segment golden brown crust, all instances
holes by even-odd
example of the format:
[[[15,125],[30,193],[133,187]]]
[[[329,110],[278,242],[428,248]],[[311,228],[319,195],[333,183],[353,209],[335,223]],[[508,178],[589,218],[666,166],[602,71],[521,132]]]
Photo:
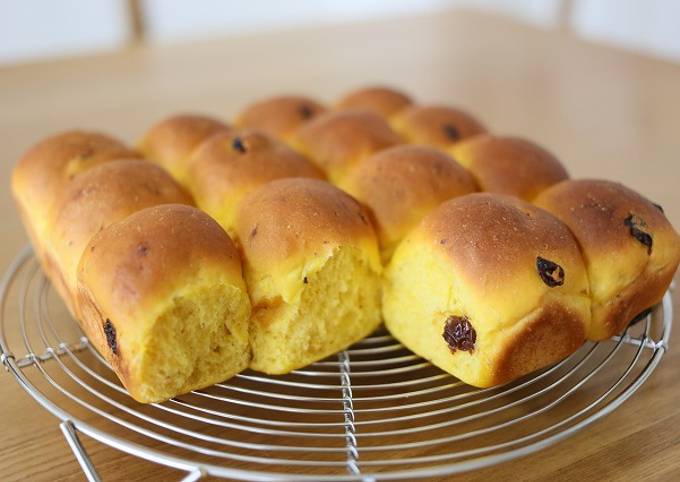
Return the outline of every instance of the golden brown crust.
[[[258,129],[274,137],[286,138],[302,125],[326,111],[326,108],[319,103],[307,97],[299,96],[279,96],[260,101],[250,105],[237,116],[236,126],[240,128],[251,128]]]
[[[212,135],[219,132],[230,130],[230,126],[216,119],[207,116],[190,114],[180,114],[162,120],[149,129],[139,143],[139,148],[146,158],[166,169],[179,181],[183,183],[188,166],[187,162],[191,153],[199,144]]]
[[[254,189],[271,180],[289,177],[306,177],[324,179],[323,173],[312,163],[303,156],[284,144],[259,131],[253,130],[243,130],[216,134],[202,144],[193,154],[190,161],[191,165],[188,178],[188,184],[199,206],[220,221],[218,213],[226,209],[234,211],[242,197]]]
[[[107,294],[107,300],[97,299],[98,303],[108,311],[124,312],[126,317],[134,318],[133,313],[151,305],[165,293],[172,291],[186,281],[187,277],[196,275],[202,269],[217,265],[233,274],[235,286],[242,284],[240,259],[233,243],[224,230],[206,214],[191,206],[176,204],[165,204],[147,208],[137,212],[97,233],[84,250],[78,269],[78,287],[87,287],[89,291]]]
[[[313,254],[322,249],[331,249],[337,245],[354,244],[359,240],[367,238],[374,239],[375,235],[367,215],[359,203],[350,196],[326,182],[314,179],[290,178],[273,181],[262,186],[245,198],[237,215],[236,231],[249,263],[257,270],[265,271],[273,264],[287,262],[301,255]]]
[[[112,315],[103,313],[98,304],[94,299],[90,291],[85,286],[78,286],[77,292],[73,299],[77,303],[79,316],[78,314],[77,318],[83,331],[88,338],[90,344],[105,358],[126,388],[130,390],[131,386],[130,367],[130,359],[126,356],[117,356],[112,354],[106,338],[105,327],[106,320],[117,319]]]
[[[371,111],[352,109],[327,113],[318,117],[300,128],[295,134],[293,145],[304,153],[324,171],[332,182],[339,182],[350,168],[377,151],[393,146],[402,142],[398,135],[392,131],[384,119]]]
[[[75,299],[75,293],[73,284],[66,281],[65,274],[60,267],[52,252],[46,249],[41,259],[41,266],[46,276],[61,298],[69,311],[73,316],[77,318],[78,308]]]
[[[443,148],[448,148],[463,139],[487,132],[485,127],[471,115],[459,109],[438,105],[423,106],[417,105],[405,109],[391,120],[391,127],[408,142]]]
[[[486,387],[506,382],[552,363],[570,354],[582,344],[590,323],[590,302],[586,269],[576,241],[566,226],[550,214],[514,197],[488,193],[474,193],[447,201],[430,213],[423,221],[397,248],[388,267],[383,288],[383,311],[387,328],[405,345],[463,381],[479,387]]]
[[[382,116],[387,118],[391,117],[407,107],[413,104],[413,100],[409,96],[402,92],[392,88],[384,86],[368,86],[349,92],[337,104],[338,109],[353,109],[358,108],[370,110]]]
[[[440,150],[426,146],[400,145],[382,151],[365,160],[353,170],[343,187],[368,207],[373,216],[383,250],[392,247],[431,210],[446,200],[473,192],[477,190],[475,182],[471,175],[450,157]]]
[[[512,329],[508,338],[504,339],[504,345],[496,360],[494,377],[489,385],[497,385],[505,383],[550,365],[567,357],[579,348],[585,341],[587,320],[583,320],[579,314],[560,303],[550,303],[541,307],[531,320],[525,323],[521,323],[516,329]]]
[[[661,210],[656,207],[653,203],[636,192],[618,183],[609,181],[584,179],[564,181],[550,188],[536,198],[535,204],[551,212],[568,225],[586,252],[608,252],[632,246],[643,255],[646,249],[630,234],[630,228],[625,224],[625,219],[632,214],[639,216],[646,224],[646,230],[651,233],[659,231],[668,231],[673,232],[673,228]]]
[[[87,131],[68,131],[48,138],[31,147],[17,163],[12,176],[12,188],[14,196],[27,222],[27,230],[34,233],[32,242],[43,237],[42,228],[50,213],[53,204],[67,184],[71,182],[78,174],[94,166],[111,160],[141,157],[137,153],[119,141],[104,134]]]
[[[637,315],[660,302],[673,279],[677,268],[677,263],[655,272],[645,272],[627,286],[615,297],[606,304],[606,314],[602,320],[604,335],[597,338],[605,339],[622,332]]]
[[[452,147],[450,151],[454,158],[470,171],[476,178],[481,190],[511,195],[530,201],[546,188],[569,177],[567,172],[558,159],[549,152],[536,144],[521,138],[480,135],[461,142]]]
[[[47,272],[46,265],[46,261],[44,257],[44,248],[42,236],[39,236],[37,231],[38,227],[34,224],[27,208],[21,202],[15,195],[15,202],[21,221],[28,236],[35,255],[41,263],[45,271]],[[47,222],[43,219],[42,223],[43,225]]]
[[[621,331],[635,315],[659,301],[667,288],[680,261],[680,238],[659,207],[639,194],[618,183],[599,180],[567,180],[547,189],[536,198],[535,203],[561,219],[575,235],[587,264],[593,300],[592,308],[593,320],[588,337],[594,340],[607,338]]]
[[[190,279],[196,279],[202,270],[215,268],[230,274],[235,286],[243,287],[240,262],[237,251],[230,239],[214,220],[198,209],[186,205],[166,204],[141,210],[99,232],[86,247],[78,269],[78,284],[77,299],[81,308],[83,329],[95,346],[109,361],[125,385],[129,387],[130,352],[119,356],[112,354],[103,331],[104,322],[109,319],[121,336],[125,332],[134,332],[142,327],[129,326],[121,321],[149,320],[158,304],[184,285]],[[129,341],[140,340],[139,336],[129,336]],[[124,350],[133,348],[120,346]]]
[[[68,185],[54,211],[54,216],[48,225],[49,244],[47,249],[51,258],[55,261],[71,293],[75,293],[76,269],[84,248],[93,236],[107,226],[123,219],[129,215],[144,208],[160,204],[171,203],[192,204],[192,200],[180,186],[162,168],[143,160],[122,160],[95,167],[81,174]]]
[[[519,273],[536,272],[536,256],[564,265],[582,266],[582,260],[576,241],[566,225],[547,212],[517,198],[491,193],[476,193],[453,199],[442,204],[423,220],[423,228],[437,248],[450,257],[469,282],[487,288],[488,277],[483,273],[494,273],[494,283],[513,283]]]

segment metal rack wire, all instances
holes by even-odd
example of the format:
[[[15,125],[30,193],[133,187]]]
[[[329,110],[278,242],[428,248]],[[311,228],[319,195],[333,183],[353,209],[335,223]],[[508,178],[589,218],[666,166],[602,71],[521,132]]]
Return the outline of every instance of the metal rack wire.
[[[667,292],[661,304],[629,327],[623,335],[601,343],[589,343],[562,362],[510,384],[488,389],[476,389],[459,382],[406,350],[385,332],[379,332],[330,358],[285,376],[274,377],[247,372],[205,390],[197,391],[160,404],[142,405],[130,399],[102,357],[92,348],[54,294],[28,247],[7,270],[0,286],[0,358],[5,367],[37,402],[58,418],[63,433],[89,481],[100,479],[77,434],[83,434],[118,450],[187,472],[185,480],[196,480],[206,475],[253,481],[290,480],[400,480],[464,472],[520,457],[558,442],[614,410],[639,388],[659,363],[666,350],[672,322],[672,302]]]

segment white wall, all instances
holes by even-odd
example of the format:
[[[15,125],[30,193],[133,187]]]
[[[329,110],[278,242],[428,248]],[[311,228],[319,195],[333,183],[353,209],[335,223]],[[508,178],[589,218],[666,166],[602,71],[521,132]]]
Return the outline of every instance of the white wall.
[[[247,2],[235,0],[220,1],[216,0],[144,0],[150,18],[149,31],[151,39],[159,41],[208,36],[218,33],[234,34],[257,31],[287,28],[309,24],[335,23],[359,20],[366,18],[430,11],[444,8],[451,5],[451,0],[342,0],[295,0],[291,1],[261,0]]]
[[[33,59],[98,51],[117,48],[124,44],[128,36],[125,8],[125,3],[120,0],[0,0],[0,63],[8,63]]]
[[[680,60],[680,1],[674,0],[575,0],[571,23],[575,32],[587,38],[615,45],[644,53],[676,60]]]
[[[542,24],[551,23],[555,15],[559,0],[341,0],[260,0],[248,2],[236,0],[192,0],[145,0],[145,5],[152,20],[149,25],[151,38],[157,40],[172,40],[227,32],[231,34],[285,28],[309,24],[335,23],[434,11],[456,7],[467,7],[506,13],[530,21]]]
[[[299,26],[362,20],[371,18],[427,12],[460,6],[505,14],[547,28],[556,27],[561,6],[572,4],[571,29],[576,35],[680,61],[680,0],[514,0],[251,0],[142,0],[150,42],[172,42],[207,36],[291,28]],[[129,38],[125,0],[0,0],[0,64],[58,56],[110,50],[124,46]]]

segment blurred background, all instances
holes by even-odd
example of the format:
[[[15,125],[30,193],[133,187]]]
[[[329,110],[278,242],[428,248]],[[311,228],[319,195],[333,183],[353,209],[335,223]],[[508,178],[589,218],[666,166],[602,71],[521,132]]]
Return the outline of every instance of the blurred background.
[[[63,0],[59,1],[33,0],[0,0],[0,64],[24,63],[40,59],[88,54],[119,49],[138,43],[172,43],[218,35],[253,33],[291,29],[307,25],[334,24],[393,16],[404,16],[462,7],[506,15],[545,29],[562,29],[584,38],[672,60],[680,60],[680,2],[675,0],[360,0],[292,0],[283,2],[275,0],[240,1],[232,0],[95,0]]]

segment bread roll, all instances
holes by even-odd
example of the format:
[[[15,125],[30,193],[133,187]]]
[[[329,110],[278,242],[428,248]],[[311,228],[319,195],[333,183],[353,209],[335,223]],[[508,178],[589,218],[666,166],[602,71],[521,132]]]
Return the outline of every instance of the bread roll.
[[[248,337],[249,302],[241,271],[239,256],[230,239],[214,220],[197,209],[188,206],[169,204],[143,209],[97,233],[83,252],[78,274],[78,302],[81,307],[83,328],[91,342],[109,362],[131,395],[140,402],[157,402],[222,381],[245,368],[249,360]]]
[[[73,314],[77,315],[77,309],[72,301],[76,288],[77,267],[83,251],[90,240],[97,232],[139,210],[159,204],[174,203],[192,204],[192,200],[167,172],[155,165],[143,160],[119,160],[94,167],[78,176],[66,186],[54,211],[46,232],[48,237],[46,257],[53,283],[64,299]]]
[[[455,144],[449,150],[453,157],[473,174],[482,190],[515,196],[530,201],[544,189],[569,177],[567,172],[555,156],[535,143],[519,138],[488,135],[480,135]]]
[[[216,119],[201,115],[181,114],[164,119],[150,128],[139,143],[139,148],[146,158],[164,168],[177,180],[184,185],[187,181],[188,163],[189,156],[198,145],[206,139],[216,133],[231,130],[228,125]]]
[[[320,167],[326,174],[329,180],[334,183],[339,183],[351,168],[362,160],[378,151],[398,144],[402,142],[398,135],[394,133],[384,119],[377,114],[366,110],[357,110],[351,109],[324,114],[301,127],[295,134],[292,140],[292,145]]]
[[[586,263],[592,293],[592,323],[587,337],[592,340],[602,340],[622,331],[634,317],[644,310],[659,302],[669,285],[680,261],[680,238],[666,218],[661,208],[637,193],[618,183],[599,180],[570,180],[561,182],[541,193],[535,201],[537,205],[551,212],[569,226],[579,243]]]
[[[370,110],[386,118],[390,118],[408,106],[413,105],[413,100],[407,95],[395,89],[383,86],[368,86],[350,92],[339,101],[337,107],[341,109],[354,109],[358,108]]]
[[[398,115],[391,119],[391,127],[409,143],[428,145],[433,147],[446,148],[450,147],[463,139],[487,132],[481,123],[468,113],[455,108],[437,105],[421,106],[417,105],[403,110]]]
[[[569,355],[583,343],[590,319],[590,303],[586,270],[576,241],[566,226],[550,214],[516,198],[491,193],[476,193],[450,200],[435,209],[399,245],[386,271],[383,300],[384,320],[389,331],[408,348],[466,383],[479,387],[487,387],[507,382],[557,361]]]
[[[317,167],[303,156],[284,144],[259,131],[250,130],[216,133],[195,150],[190,161],[191,166],[188,177],[188,185],[199,207],[212,216],[230,235],[234,236],[234,217],[239,204],[244,196],[261,185],[271,180],[288,177],[309,177],[323,179],[324,175]]]
[[[358,203],[347,194],[325,182],[313,179],[292,178],[273,181],[253,192],[241,204],[236,225],[244,256],[246,280],[253,305],[250,337],[253,356],[250,368],[270,374],[282,374],[333,354],[370,334],[380,323],[380,259],[375,234],[367,216]]]
[[[80,173],[96,165],[116,159],[135,158],[139,155],[119,141],[101,133],[85,131],[68,131],[45,139],[28,150],[18,162],[12,174],[12,192],[27,231],[37,256],[43,260],[43,242],[46,238],[45,229],[50,217],[53,205],[64,188]]]
[[[379,152],[359,164],[351,173],[342,187],[370,209],[377,230],[383,259],[388,261],[397,244],[428,212],[446,200],[473,192],[477,190],[475,182],[470,174],[442,151],[426,146],[400,145]]]
[[[326,111],[325,107],[310,98],[299,96],[280,96],[271,98],[252,104],[238,115],[235,123],[237,127],[258,129],[272,136],[282,139],[288,139],[293,132],[305,123]]]

